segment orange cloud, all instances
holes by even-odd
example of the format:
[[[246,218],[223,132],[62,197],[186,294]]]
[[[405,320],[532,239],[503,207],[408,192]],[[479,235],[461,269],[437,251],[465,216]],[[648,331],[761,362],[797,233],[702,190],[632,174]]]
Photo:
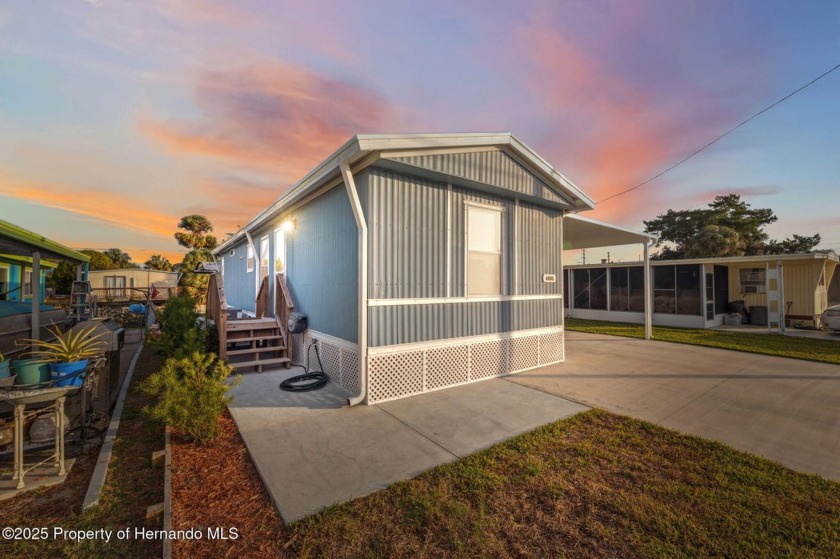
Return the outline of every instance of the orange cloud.
[[[54,208],[90,218],[119,227],[154,234],[171,239],[179,218],[148,207],[148,201],[134,196],[101,190],[80,188],[69,185],[52,184],[36,181],[23,180],[0,173],[0,194]],[[127,220],[125,214],[129,210],[131,218]]]
[[[217,158],[243,169],[268,173],[289,184],[293,183],[354,134],[369,131],[377,131],[387,124],[391,129],[395,120],[392,108],[380,95],[363,87],[280,61],[261,59],[241,68],[206,71],[199,76],[195,88],[195,101],[204,116],[198,122],[167,121],[144,119],[139,123],[140,130],[148,137],[156,141],[172,154]]]

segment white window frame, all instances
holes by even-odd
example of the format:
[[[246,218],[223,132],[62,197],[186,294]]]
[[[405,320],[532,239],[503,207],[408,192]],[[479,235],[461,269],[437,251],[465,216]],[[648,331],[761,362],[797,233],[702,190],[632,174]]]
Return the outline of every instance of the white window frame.
[[[270,260],[271,252],[271,239],[270,234],[265,234],[260,239],[259,244],[260,256],[259,260],[260,264],[260,282],[262,278],[270,275],[271,271],[271,264]],[[263,274],[263,269],[266,272]]]
[[[278,253],[281,252],[282,256],[283,268],[282,272],[288,276],[288,269],[286,229],[281,225],[274,229],[274,251],[271,264],[273,276],[281,272],[282,271],[277,269],[277,265]]]
[[[480,203],[472,201],[464,201],[464,293],[465,297],[470,299],[477,298],[482,298],[498,296],[504,296],[507,292],[507,276],[506,272],[507,258],[505,249],[507,237],[505,225],[505,208],[500,205],[495,205]],[[469,291],[469,216],[470,208],[493,211],[499,213],[500,245],[500,263],[499,294],[481,294],[471,295]]]
[[[247,245],[246,260],[247,272],[253,272],[255,268],[255,257],[253,248],[250,242]]]

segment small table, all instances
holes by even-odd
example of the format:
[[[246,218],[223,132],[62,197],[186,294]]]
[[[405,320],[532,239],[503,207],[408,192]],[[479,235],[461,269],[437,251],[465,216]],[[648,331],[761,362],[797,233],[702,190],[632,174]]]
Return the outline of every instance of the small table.
[[[14,408],[14,470],[13,479],[17,480],[16,490],[25,488],[24,476],[27,472],[51,461],[55,461],[55,466],[59,468],[58,476],[65,476],[64,430],[65,432],[64,407],[67,393],[74,390],[85,389],[89,383],[87,378],[83,386],[57,386],[57,382],[70,380],[71,378],[89,373],[95,366],[90,365],[84,369],[66,377],[31,385],[16,385],[0,389],[0,402],[5,402]],[[24,425],[27,418],[43,414],[54,410],[56,428],[55,447],[54,452],[48,457],[28,467],[24,467]],[[26,406],[32,404],[42,404],[46,402],[53,402],[49,405],[26,413]]]

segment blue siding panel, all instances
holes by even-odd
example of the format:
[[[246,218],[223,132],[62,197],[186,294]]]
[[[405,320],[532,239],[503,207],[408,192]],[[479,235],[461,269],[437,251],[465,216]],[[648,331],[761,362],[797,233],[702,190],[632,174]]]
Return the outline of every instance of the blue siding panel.
[[[288,218],[295,222],[295,229],[287,234],[288,283],[296,310],[307,315],[310,328],[352,342],[358,341],[358,231],[344,185],[339,185],[272,224],[271,230]]]
[[[247,272],[247,240],[244,240],[221,256],[224,260],[224,288],[228,305],[246,310],[251,312],[255,312],[255,277],[256,271]]]

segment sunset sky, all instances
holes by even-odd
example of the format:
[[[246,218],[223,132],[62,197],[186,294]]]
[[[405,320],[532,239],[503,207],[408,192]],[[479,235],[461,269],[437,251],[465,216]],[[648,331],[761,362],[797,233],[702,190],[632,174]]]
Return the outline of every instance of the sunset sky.
[[[0,217],[76,248],[122,248],[140,263],[156,252],[180,262],[182,252],[172,236],[180,216],[196,212],[210,217],[220,238],[241,226],[355,133],[512,131],[597,201],[647,179],[840,62],[840,2],[710,1],[405,2],[401,1],[320,2],[160,0],[128,1],[96,0],[0,1]],[[738,192],[753,206],[774,208],[780,222],[768,228],[772,237],[822,233],[822,248],[840,248],[840,69],[739,130],[695,158],[639,190],[602,203],[588,216],[635,228],[663,211],[701,206],[718,194]],[[613,259],[636,259],[638,247],[612,250]]]

